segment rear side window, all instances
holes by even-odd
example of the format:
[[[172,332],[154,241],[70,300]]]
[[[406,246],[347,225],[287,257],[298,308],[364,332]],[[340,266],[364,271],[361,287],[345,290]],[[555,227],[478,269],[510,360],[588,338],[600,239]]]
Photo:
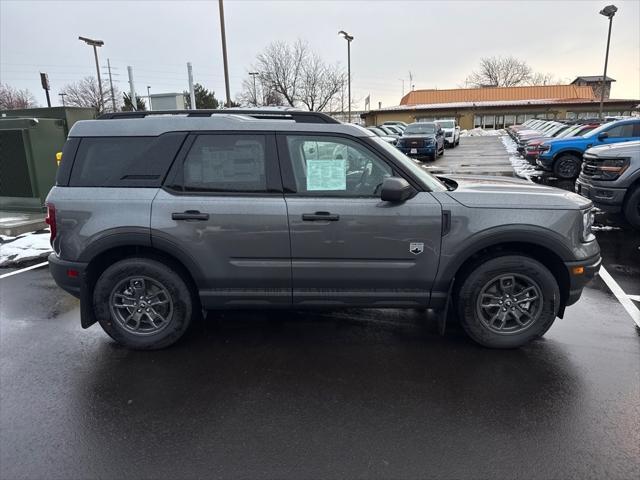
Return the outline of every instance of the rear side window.
[[[266,168],[267,147],[264,135],[199,135],[194,142],[184,162],[182,174],[184,191],[196,192],[267,192]]]
[[[80,187],[159,187],[185,137],[184,133],[169,133],[156,137],[90,137],[82,138],[75,159],[70,179],[69,185]]]

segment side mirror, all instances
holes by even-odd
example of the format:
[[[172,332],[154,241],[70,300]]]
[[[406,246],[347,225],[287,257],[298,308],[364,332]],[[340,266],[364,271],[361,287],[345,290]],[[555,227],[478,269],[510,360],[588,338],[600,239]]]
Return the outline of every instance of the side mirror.
[[[602,141],[608,138],[608,134],[607,132],[603,132],[599,134],[598,137],[599,140]]]
[[[381,190],[381,200],[396,203],[403,202],[410,198],[413,192],[413,190],[409,183],[403,178],[395,177],[389,177],[384,179]]]

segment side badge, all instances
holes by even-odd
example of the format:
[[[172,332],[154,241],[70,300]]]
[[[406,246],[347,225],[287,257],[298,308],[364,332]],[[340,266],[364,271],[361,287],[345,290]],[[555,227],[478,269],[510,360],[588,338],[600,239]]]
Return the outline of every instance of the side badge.
[[[410,243],[409,250],[412,254],[416,255],[421,254],[424,250],[424,243]]]

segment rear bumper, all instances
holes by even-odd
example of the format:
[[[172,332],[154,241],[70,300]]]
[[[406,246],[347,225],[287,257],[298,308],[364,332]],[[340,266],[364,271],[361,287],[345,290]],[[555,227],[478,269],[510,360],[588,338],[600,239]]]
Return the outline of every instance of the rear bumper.
[[[48,258],[50,272],[55,281],[58,286],[75,297],[80,298],[81,291],[81,287],[84,281],[87,264],[80,262],[72,262],[60,259],[55,253],[51,253]]]
[[[602,186],[602,182],[592,183],[580,177],[576,180],[575,191],[582,196],[591,200],[597,208],[610,213],[617,213],[621,211],[627,189],[623,188],[614,188],[608,185]]]
[[[577,302],[581,295],[584,287],[592,280],[599,271],[602,261],[600,254],[596,255],[580,261],[570,262],[565,262],[565,265],[568,270],[570,282],[569,287],[569,292],[566,305],[571,305]],[[573,273],[576,267],[583,267],[583,273],[577,275]]]

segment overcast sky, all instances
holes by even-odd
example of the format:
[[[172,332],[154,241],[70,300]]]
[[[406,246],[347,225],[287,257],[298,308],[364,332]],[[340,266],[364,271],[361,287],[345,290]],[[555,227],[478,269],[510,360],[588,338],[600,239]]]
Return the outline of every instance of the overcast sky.
[[[527,61],[536,71],[553,73],[557,77],[570,81],[577,76],[602,74],[608,20],[597,12],[610,1],[410,1],[373,0],[363,1],[274,1],[224,0],[232,98],[236,96],[255,56],[271,41],[305,39],[327,62],[346,64],[346,43],[336,32],[343,29],[355,36],[352,46],[352,89],[354,98],[361,101],[370,93],[372,106],[398,105],[402,92],[402,77],[408,90],[410,70],[416,88],[458,88],[484,55],[513,55]],[[106,73],[106,58],[110,58],[119,90],[128,91],[126,66],[133,66],[137,94],[145,96],[147,84],[153,93],[187,90],[186,61],[193,63],[195,81],[215,91],[218,98],[225,97],[217,1],[93,1],[56,1],[0,0],[0,82],[20,88],[29,88],[43,106],[47,103],[39,82],[40,70],[49,74],[54,104],[59,104],[58,92],[65,84],[96,73],[91,49],[76,38],[80,35],[104,40],[105,44],[98,52]],[[617,80],[612,89],[612,97],[640,99],[640,2],[613,0],[620,10],[614,19],[608,75]]]

